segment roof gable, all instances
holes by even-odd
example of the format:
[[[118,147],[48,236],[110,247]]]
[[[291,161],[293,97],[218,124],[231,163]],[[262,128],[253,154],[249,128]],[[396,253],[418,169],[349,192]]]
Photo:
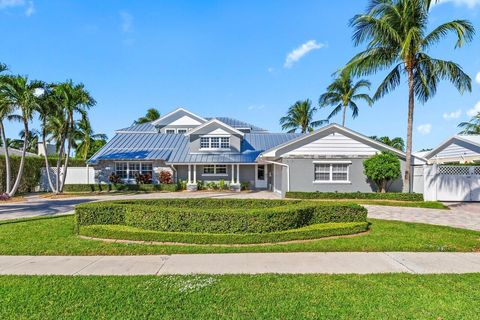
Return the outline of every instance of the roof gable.
[[[152,122],[152,124],[156,126],[179,125],[188,125],[197,126],[202,124],[207,121],[203,118],[183,108],[179,108]]]
[[[402,157],[406,157],[403,152],[349,129],[335,124],[331,124],[308,134],[266,151],[261,155],[264,157],[278,157],[288,155],[344,155],[372,155],[379,151],[390,151]]]
[[[465,135],[456,135],[442,143],[442,144],[428,153],[425,157],[427,159],[431,159],[435,157],[442,158],[446,158],[464,156],[469,156],[476,155],[480,154],[480,135],[471,136]]]
[[[244,133],[220,121],[216,119],[211,119],[213,120],[208,121],[192,130],[187,133],[186,134],[186,135],[199,134],[232,134],[242,136],[244,135]]]

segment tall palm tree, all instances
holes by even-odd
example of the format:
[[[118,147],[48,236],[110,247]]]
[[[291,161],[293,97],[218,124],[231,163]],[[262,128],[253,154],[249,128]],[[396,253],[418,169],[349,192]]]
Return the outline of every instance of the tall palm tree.
[[[360,80],[354,83],[349,72],[341,72],[337,78],[327,87],[326,93],[322,94],[319,100],[320,107],[334,106],[333,110],[328,117],[329,120],[341,111],[343,111],[342,126],[345,126],[346,118],[346,114],[348,107],[352,112],[352,117],[355,118],[358,116],[359,110],[358,106],[356,102],[363,99],[370,107],[373,103],[372,98],[367,94],[358,92],[363,88],[370,89],[371,83],[366,80]]]
[[[403,138],[399,137],[391,138],[387,136],[377,137],[379,136],[371,136],[370,138],[377,141],[392,147],[399,150],[404,151],[405,145]]]
[[[13,110],[18,110],[21,114],[14,117],[23,123],[25,135],[24,136],[21,157],[16,179],[13,186],[7,192],[8,196],[13,196],[17,191],[23,175],[27,148],[28,148],[29,132],[29,122],[33,119],[33,115],[38,105],[38,101],[37,90],[42,88],[45,85],[39,81],[30,81],[26,76],[6,76],[0,88],[1,94],[5,96],[9,104]]]
[[[471,79],[462,69],[459,65],[453,62],[433,58],[427,54],[428,50],[452,32],[456,38],[456,48],[472,40],[475,33],[473,25],[468,20],[455,20],[440,25],[427,34],[429,10],[432,1],[426,0],[370,0],[367,10],[364,14],[356,15],[351,21],[351,25],[354,29],[353,39],[355,46],[367,42],[367,48],[352,58],[345,69],[356,76],[370,75],[393,67],[378,88],[373,98],[378,99],[389,93],[400,85],[402,76],[406,77],[408,85],[408,111],[406,157],[406,166],[404,180],[404,191],[409,193],[411,184],[411,166],[413,122],[415,99],[424,103],[434,96],[437,90],[437,85],[440,80],[448,80],[462,93],[466,91],[471,91]]]
[[[151,108],[147,110],[146,115],[139,118],[135,121],[134,120],[134,124],[142,124],[154,121],[160,118],[161,114],[160,113],[157,109],[153,108]]]
[[[65,183],[68,168],[68,164],[70,153],[74,143],[73,136],[75,125],[75,118],[78,114],[82,117],[86,117],[88,109],[96,104],[96,102],[87,90],[83,84],[74,84],[72,80],[67,80],[69,81],[54,85],[53,90],[55,98],[63,110],[55,116],[63,116],[64,118],[66,126],[60,133],[59,157],[57,163],[57,172],[62,174],[56,174],[56,192],[63,192],[63,187]],[[60,168],[63,157],[65,157],[62,172]]]
[[[302,101],[298,101],[288,109],[287,115],[281,118],[280,121],[283,130],[288,130],[289,133],[293,133],[298,129],[300,129],[301,133],[304,133],[313,131],[315,127],[320,126],[328,121],[325,120],[313,121],[313,117],[318,108],[313,107],[311,101],[308,99]]]
[[[38,145],[40,133],[37,129],[32,129],[28,132],[27,151],[33,153],[37,154],[38,150]],[[22,144],[21,144],[23,147],[23,140],[25,137],[25,131],[26,130],[22,129],[19,134],[20,140],[21,138]]]
[[[463,129],[460,133],[463,134],[480,134],[480,112],[479,112],[467,122],[462,122],[457,126]]]
[[[76,157],[80,159],[87,160],[89,154],[93,145],[94,145],[96,141],[101,141],[106,143],[107,137],[105,134],[100,133],[98,134],[94,133],[89,120],[87,117],[81,117],[81,119],[76,122],[75,130],[73,136]]]

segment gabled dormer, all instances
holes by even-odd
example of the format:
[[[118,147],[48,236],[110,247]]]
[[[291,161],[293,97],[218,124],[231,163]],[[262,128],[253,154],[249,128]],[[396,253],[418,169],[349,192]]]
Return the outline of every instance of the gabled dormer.
[[[204,152],[207,153],[230,152],[240,152],[241,143],[244,135],[244,133],[216,119],[209,120],[211,121],[206,122],[185,134],[189,137],[190,146],[189,150],[193,153],[200,153]]]
[[[183,108],[179,108],[175,110],[156,120],[152,123],[157,129],[159,133],[172,134],[184,134],[193,129],[207,122],[207,120]]]

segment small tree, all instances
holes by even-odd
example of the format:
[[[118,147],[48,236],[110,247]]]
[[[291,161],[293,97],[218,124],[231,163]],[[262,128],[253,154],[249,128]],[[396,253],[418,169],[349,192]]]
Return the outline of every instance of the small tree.
[[[159,175],[159,182],[162,184],[172,184],[173,182],[173,180],[171,172],[164,170],[162,170]]]
[[[372,181],[377,185],[379,192],[384,193],[386,192],[388,182],[389,182],[398,178],[401,176],[400,162],[397,156],[391,152],[387,151],[377,154],[364,161],[364,174]]]

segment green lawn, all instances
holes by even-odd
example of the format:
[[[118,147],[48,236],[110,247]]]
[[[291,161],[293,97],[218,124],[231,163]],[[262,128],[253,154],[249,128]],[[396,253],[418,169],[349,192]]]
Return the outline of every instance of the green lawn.
[[[74,216],[63,216],[52,218],[30,219],[22,221],[0,223],[0,255],[131,255],[154,254],[194,253],[251,252],[295,252],[350,251],[423,251],[427,252],[436,251],[480,251],[480,232],[437,226],[371,219],[371,229],[369,233],[350,237],[318,240],[300,243],[261,245],[242,247],[179,246],[109,243],[98,241],[80,239],[74,232]]]
[[[455,275],[426,275],[387,274],[383,275],[322,275],[188,276],[83,277],[53,276],[0,276],[0,319],[205,319],[424,319],[477,319],[480,306],[479,274]]]

